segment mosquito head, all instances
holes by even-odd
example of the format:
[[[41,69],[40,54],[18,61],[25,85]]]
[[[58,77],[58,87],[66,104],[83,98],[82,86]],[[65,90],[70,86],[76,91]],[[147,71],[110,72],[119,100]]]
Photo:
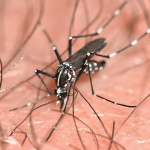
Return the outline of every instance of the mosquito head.
[[[63,64],[59,65],[55,76],[56,78],[56,83],[58,87],[67,87],[67,85],[74,81],[76,77],[76,74],[72,66],[72,65],[69,64],[65,62]]]
[[[65,88],[61,87],[57,87],[55,90],[55,94],[61,101],[61,99],[66,97],[68,92]]]

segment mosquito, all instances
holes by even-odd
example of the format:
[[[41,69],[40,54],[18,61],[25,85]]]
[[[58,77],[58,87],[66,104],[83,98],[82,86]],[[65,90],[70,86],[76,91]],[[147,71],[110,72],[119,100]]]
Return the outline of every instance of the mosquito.
[[[141,39],[146,36],[150,32],[150,28],[142,35],[137,39],[131,42],[130,44],[116,52],[112,53],[108,55],[101,55],[97,53],[104,48],[106,46],[107,42],[105,38],[100,38],[92,41],[79,50],[74,54],[72,54],[72,39],[75,38],[79,38],[99,35],[105,28],[110,21],[114,18],[119,15],[120,12],[124,7],[130,0],[126,0],[114,13],[113,15],[104,26],[98,29],[96,33],[86,35],[78,36],[70,36],[69,39],[69,58],[63,62],[58,52],[56,47],[52,41],[51,42],[52,47],[53,45],[53,49],[59,62],[59,64],[57,68],[56,74],[54,75],[36,69],[35,72],[36,74],[44,85],[50,95],[53,93],[48,89],[48,88],[39,74],[42,74],[51,78],[55,80],[56,84],[56,88],[54,92],[57,97],[58,97],[58,101],[55,103],[61,103],[60,110],[64,107],[62,114],[58,121],[50,133],[46,141],[48,140],[59,123],[66,111],[66,110],[71,92],[72,86],[75,85],[78,80],[83,73],[88,74],[90,79],[92,94],[93,95],[107,101],[120,106],[132,108],[136,107],[137,106],[132,106],[119,103],[115,102],[96,94],[94,91],[94,88],[92,82],[91,75],[92,71],[94,73],[99,70],[102,70],[105,66],[106,62],[105,61],[101,61],[99,62],[94,60],[90,60],[94,55],[97,56],[101,57],[108,58],[108,59],[113,57],[132,46],[136,45],[140,39]]]
[[[105,61],[100,61],[91,60],[92,57],[95,56],[107,58],[109,59],[113,57],[132,46],[136,45],[140,39],[141,39],[146,36],[150,32],[150,28],[142,35],[137,39],[133,41],[128,45],[120,50],[117,51],[108,55],[102,55],[98,54],[103,48],[107,46],[107,41],[105,38],[101,38],[94,40],[86,45],[75,53],[76,54],[72,54],[72,39],[74,38],[78,39],[79,38],[86,37],[90,36],[90,37],[99,35],[114,18],[120,14],[120,12],[124,7],[130,0],[126,0],[113,14],[113,15],[108,21],[105,25],[98,29],[96,33],[86,35],[69,37],[69,58],[64,61],[62,60],[60,55],[57,50],[57,47],[51,42],[52,47],[53,45],[53,49],[59,62],[55,75],[50,74],[46,72],[36,69],[35,71],[36,75],[40,78],[41,82],[43,83],[49,94],[50,96],[52,93],[44,82],[42,78],[41,79],[40,74],[42,74],[51,78],[55,80],[56,84],[56,88],[54,92],[58,99],[56,103],[61,103],[60,109],[62,112],[62,114],[58,121],[55,125],[48,137],[46,141],[49,139],[59,123],[62,118],[66,112],[66,111],[71,93],[71,89],[75,89],[75,85],[82,74],[86,74],[89,75],[92,93],[92,95],[100,98],[107,101],[120,106],[132,108],[137,107],[135,106],[131,106],[115,102],[96,94],[94,91],[94,88],[92,82],[91,74],[103,69],[105,67],[106,63]],[[31,104],[30,102],[27,106],[28,106],[32,105]]]

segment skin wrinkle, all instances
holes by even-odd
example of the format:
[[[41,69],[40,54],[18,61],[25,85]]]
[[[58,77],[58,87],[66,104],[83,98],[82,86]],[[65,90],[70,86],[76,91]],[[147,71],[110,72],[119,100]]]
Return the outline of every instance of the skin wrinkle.
[[[97,57],[92,58],[98,60],[106,60],[106,67],[102,70],[92,76],[92,79],[95,93],[119,103],[123,103],[132,105],[139,104],[149,93],[148,63],[144,63],[149,57],[149,36],[147,35],[134,47],[132,47],[109,60]],[[49,132],[55,124],[61,113],[50,111],[50,108],[59,110],[60,105],[52,104],[39,109],[32,114],[32,122],[42,121],[41,123],[33,123],[38,140],[44,143],[42,149],[83,149],[75,130],[68,130],[74,128],[74,123],[71,117],[65,116],[56,129],[47,143],[43,140],[48,137]],[[3,82],[1,90],[15,85],[34,75],[34,71],[36,68],[40,70],[48,64],[45,58],[48,55],[50,64],[56,57],[49,42],[41,31],[41,27],[37,27],[32,36],[20,52],[3,72],[7,70],[22,57],[26,54],[25,58],[11,70],[7,73],[10,74],[14,71],[22,70],[19,75],[13,76],[3,76]],[[93,39],[100,37],[106,38],[108,43],[106,48],[102,50],[102,54],[109,54],[118,50],[129,44],[132,41],[136,39],[146,31],[147,25],[145,18],[138,2],[132,0],[123,10],[123,14],[121,14],[113,20],[100,36],[94,37]],[[62,1],[49,1],[45,0],[45,4],[44,13],[41,22],[57,47],[60,54],[68,47],[69,27],[72,15],[76,1],[70,1],[66,0]],[[11,92],[1,100],[0,110],[1,114],[0,120],[2,124],[2,129],[11,131],[16,127],[12,124],[18,125],[23,120],[30,110],[31,106],[27,108],[20,109],[13,112],[5,113],[5,111],[36,101],[37,90],[41,82],[35,75],[30,81],[35,87],[26,82]],[[149,145],[148,141],[150,134],[148,129],[150,124],[145,120],[150,120],[148,107],[149,103],[148,98],[134,113],[118,133],[114,140],[126,149],[149,149]],[[112,122],[115,121],[115,132],[125,119],[134,110],[132,109],[114,105],[92,96],[88,75],[82,75],[76,85],[84,96],[90,103],[98,114],[102,114],[105,116],[100,116],[105,125],[108,130],[110,135],[112,134]],[[19,40],[15,41],[14,36],[18,32],[26,12],[30,8],[29,3],[24,4],[18,1],[14,4],[7,1],[9,5],[5,5],[5,18],[6,22],[5,33],[5,39],[7,43],[11,43],[15,48],[14,43],[21,44]],[[100,149],[108,149],[110,142],[111,141],[97,135],[99,134],[106,136],[105,132],[101,128],[97,118],[79,93],[75,101],[75,116],[82,120],[94,130],[99,143]],[[88,32],[93,33],[102,20],[107,20],[106,15],[116,10],[123,2],[123,0],[106,1],[102,1],[100,7],[98,0],[92,2],[86,1],[89,14],[89,23],[103,7],[103,12],[95,24],[92,25]],[[79,1],[73,27],[71,32],[71,36],[78,35],[83,28],[87,26],[85,13],[82,2]],[[98,149],[90,134],[79,130],[84,143],[87,149]],[[2,51],[1,59],[4,67],[13,55],[11,47]],[[26,19],[31,22],[26,23],[33,26],[39,14],[39,3],[36,1],[32,1],[34,10],[33,16],[34,20]],[[23,147],[15,145],[6,144],[5,149],[29,149],[33,150],[33,147],[27,139]],[[27,132],[28,137],[33,141],[27,120],[19,127],[23,132]],[[85,38],[79,38],[73,48],[73,53],[85,45]],[[44,80],[49,89],[53,92],[55,88],[54,80],[50,79],[46,77]],[[37,103],[37,106],[57,98],[53,95]],[[15,133],[12,137],[21,143],[24,137],[20,133]],[[56,75],[49,67],[43,71]],[[61,57],[63,61],[68,58],[68,52]],[[136,58],[141,59],[141,66],[135,63]],[[149,0],[144,1],[147,11],[149,7]],[[56,69],[58,61],[50,67]],[[42,90],[40,98],[47,94]],[[28,61],[28,57],[37,59],[32,61]],[[84,126],[77,122],[80,130]],[[128,89],[133,89],[133,94],[128,92]],[[6,92],[0,94],[2,98]],[[112,149],[116,149],[112,142]],[[40,87],[46,91],[45,86]],[[22,87],[27,87],[24,91]],[[67,111],[71,113],[71,108]],[[21,32],[23,34],[27,29]],[[70,96],[70,102],[73,96]],[[132,12],[133,5],[135,7]]]

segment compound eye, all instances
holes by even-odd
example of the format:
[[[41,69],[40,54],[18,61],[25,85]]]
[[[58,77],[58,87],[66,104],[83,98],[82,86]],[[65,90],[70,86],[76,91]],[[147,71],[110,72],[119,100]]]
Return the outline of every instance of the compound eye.
[[[63,94],[61,93],[66,93],[67,91],[65,88],[59,87],[55,89],[55,94],[58,95]]]
[[[64,88],[60,88],[60,93],[66,93],[66,89]]]

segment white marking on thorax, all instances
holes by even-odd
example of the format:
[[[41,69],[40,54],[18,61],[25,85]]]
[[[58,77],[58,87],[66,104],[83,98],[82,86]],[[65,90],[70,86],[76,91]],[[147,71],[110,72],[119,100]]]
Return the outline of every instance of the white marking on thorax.
[[[57,86],[59,86],[60,77],[63,71],[64,67],[63,67],[60,72],[57,80]]]

